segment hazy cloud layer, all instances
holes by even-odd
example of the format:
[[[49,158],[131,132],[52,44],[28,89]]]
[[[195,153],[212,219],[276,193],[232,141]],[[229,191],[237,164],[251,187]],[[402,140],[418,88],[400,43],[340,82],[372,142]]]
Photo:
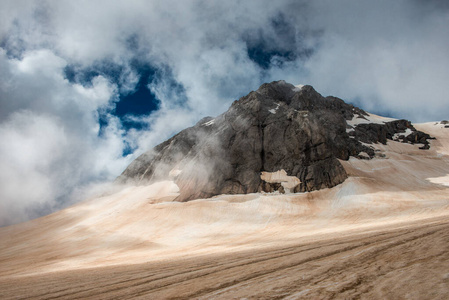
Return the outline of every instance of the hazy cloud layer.
[[[61,204],[81,200],[93,184],[110,181],[121,172],[134,157],[206,115],[216,115],[224,111],[233,100],[255,89],[263,82],[282,79],[294,83],[311,84],[324,95],[331,94],[352,102],[369,111],[380,112],[417,121],[449,119],[448,91],[449,67],[449,34],[449,8],[445,1],[262,1],[14,1],[0,2],[0,225],[24,220],[58,208]],[[157,70],[148,87],[160,102],[160,109],[147,115],[130,116],[126,118],[147,125],[140,129],[125,130],[113,110],[121,94],[133,92],[141,75],[136,65],[148,65]],[[75,66],[75,78],[82,77],[81,70],[111,67],[114,72],[92,76],[87,80],[69,81],[65,74],[67,66]],[[136,151],[130,156],[121,156],[128,146]]]
[[[114,116],[108,114],[109,124],[99,137],[98,109],[106,109],[116,98],[116,87],[112,85],[103,77],[95,77],[89,87],[69,83],[63,76],[64,60],[47,50],[27,51],[22,60],[8,59],[4,51],[0,49],[0,65],[2,66],[0,74],[1,90],[0,157],[0,225],[37,216],[57,208],[60,204],[74,201],[85,195],[78,187],[86,187],[103,180],[111,179],[111,174],[117,174],[125,167],[130,158],[122,157],[124,142],[120,124]]]

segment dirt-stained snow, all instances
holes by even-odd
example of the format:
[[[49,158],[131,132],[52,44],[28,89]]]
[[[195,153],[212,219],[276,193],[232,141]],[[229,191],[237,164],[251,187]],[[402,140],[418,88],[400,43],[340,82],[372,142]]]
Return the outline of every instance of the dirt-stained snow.
[[[56,298],[129,298],[154,299],[176,297],[211,299],[289,297],[293,299],[341,298],[398,299],[446,299],[449,294],[449,128],[433,123],[415,125],[417,129],[436,137],[429,150],[419,150],[419,146],[390,141],[387,145],[375,144],[376,151],[386,156],[369,160],[352,158],[341,162],[350,176],[343,184],[330,189],[298,194],[268,194],[224,195],[182,203],[173,202],[180,189],[171,181],[159,182],[149,186],[130,186],[116,193],[89,200],[40,219],[0,229],[0,299],[27,298],[39,299]],[[265,174],[267,180],[288,181],[290,177],[280,171],[275,174]]]

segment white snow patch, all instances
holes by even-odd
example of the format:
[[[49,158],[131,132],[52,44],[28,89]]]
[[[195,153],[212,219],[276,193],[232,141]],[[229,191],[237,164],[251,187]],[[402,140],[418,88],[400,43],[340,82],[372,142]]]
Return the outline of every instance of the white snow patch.
[[[269,183],[280,183],[284,187],[285,193],[291,193],[291,189],[295,188],[297,185],[301,183],[301,181],[295,176],[288,176],[286,171],[283,169],[280,170],[275,172],[262,172],[261,175],[261,179]]]
[[[360,157],[364,157],[369,159],[371,157],[365,152],[361,152],[358,154]]]
[[[204,126],[210,126],[214,124],[215,123],[215,119],[213,119],[207,122],[202,124]]]
[[[169,177],[173,179],[180,175],[182,172],[182,170],[174,168],[175,169],[172,169],[169,173]]]
[[[431,178],[427,178],[427,180],[433,183],[438,184],[445,186],[449,186],[449,175],[444,176]]]
[[[408,128],[404,131],[406,132],[399,133],[395,133],[393,136],[393,140],[398,140],[399,138],[399,136],[403,136],[406,137],[412,133],[414,132],[410,129]]]
[[[304,86],[305,85],[299,84],[297,86],[296,84],[292,90],[296,92],[300,91]]]
[[[270,109],[269,112],[273,114],[277,114],[276,113],[280,106],[280,103],[276,103],[277,106],[273,109]]]
[[[396,120],[397,119],[384,117],[368,113],[368,116],[356,115],[354,115],[353,119],[348,121],[347,120],[347,124],[353,127],[354,127],[359,124],[368,124],[372,123],[377,124],[384,124],[384,123]]]

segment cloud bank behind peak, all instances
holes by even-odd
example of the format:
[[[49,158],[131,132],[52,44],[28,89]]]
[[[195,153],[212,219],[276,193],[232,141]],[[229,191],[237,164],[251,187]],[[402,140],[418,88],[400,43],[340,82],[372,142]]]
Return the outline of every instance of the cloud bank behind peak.
[[[110,181],[136,156],[207,115],[215,116],[227,109],[231,102],[266,82],[283,79],[294,84],[300,83],[311,84],[322,94],[338,96],[372,112],[421,121],[447,119],[449,114],[447,102],[449,71],[449,35],[449,8],[445,1],[308,1],[138,1],[5,1],[0,6],[0,226],[38,216],[83,198],[92,184]],[[140,100],[142,109],[123,115],[118,112],[128,111],[125,97],[139,93],[148,97]]]

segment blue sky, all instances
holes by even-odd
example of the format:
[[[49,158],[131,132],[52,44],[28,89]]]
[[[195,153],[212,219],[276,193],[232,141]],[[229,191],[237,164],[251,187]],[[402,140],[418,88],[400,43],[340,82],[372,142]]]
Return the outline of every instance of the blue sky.
[[[231,1],[170,0],[88,1],[3,0],[0,6],[0,226],[33,218],[78,201],[98,192],[124,170],[129,163],[139,155],[205,116],[215,116],[225,111],[234,100],[258,88],[262,83],[282,79],[294,84],[311,84],[322,94],[337,96],[370,112],[421,122],[448,119],[449,37],[449,7],[446,1],[426,1],[412,0],[384,1],[327,0],[305,1],[289,0]]]

